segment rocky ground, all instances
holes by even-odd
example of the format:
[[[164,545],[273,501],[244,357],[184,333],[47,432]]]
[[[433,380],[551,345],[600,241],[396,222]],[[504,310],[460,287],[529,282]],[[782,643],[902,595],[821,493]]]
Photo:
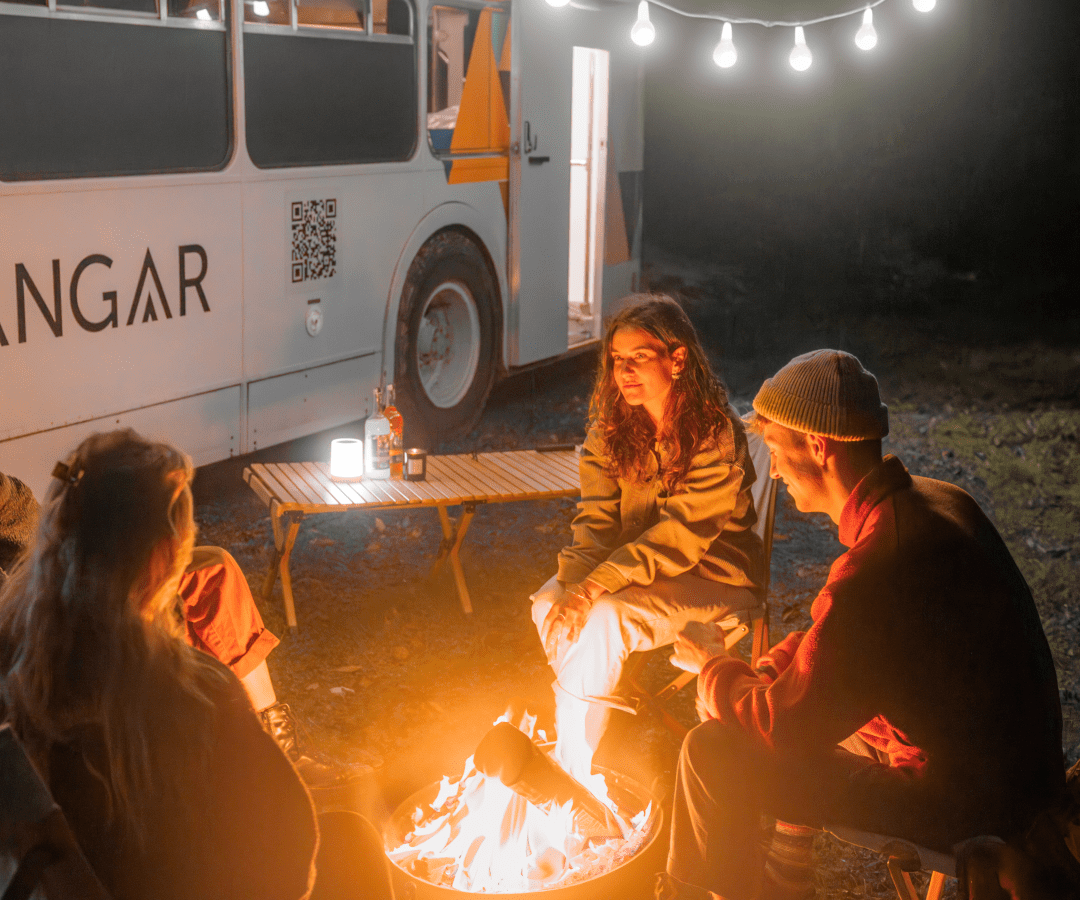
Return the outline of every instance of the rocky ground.
[[[549,576],[575,510],[571,501],[542,501],[479,507],[462,554],[476,612],[463,615],[449,578],[430,580],[427,573],[442,534],[434,510],[324,515],[304,522],[291,560],[300,631],[286,633],[279,585],[261,609],[270,628],[283,639],[268,661],[280,696],[298,712],[319,745],[342,759],[375,767],[367,812],[379,820],[415,789],[457,771],[495,718],[513,699],[522,699],[545,720],[552,718],[551,677],[529,618],[528,595]],[[1065,727],[1063,750],[1070,764],[1080,756],[1080,665],[1076,637],[1080,620],[1078,435],[1080,431],[1080,351],[1026,335],[957,340],[939,317],[900,305],[883,315],[858,317],[844,326],[843,339],[879,376],[893,419],[887,450],[899,454],[913,472],[956,483],[972,493],[994,517],[1033,589],[1058,668]],[[752,274],[656,258],[649,271],[652,286],[678,292],[695,318],[741,409],[746,409],[760,381],[796,352],[841,342],[810,314],[781,341],[752,323]],[[439,452],[522,448],[582,440],[593,359],[582,357],[508,380],[495,389],[481,423],[465,438],[437,448]],[[808,625],[810,603],[841,548],[831,521],[796,511],[781,489],[772,562],[771,627],[774,638]],[[203,542],[220,544],[235,554],[256,591],[263,581],[272,543],[266,511],[240,478],[249,457],[203,468],[196,481],[197,516]],[[597,759],[666,794],[672,783],[678,744],[652,719],[618,714]],[[892,891],[879,858],[823,836],[816,843],[819,897],[890,897]],[[259,453],[261,459],[319,459],[328,456],[327,434]],[[908,290],[948,274],[900,268]],[[689,690],[678,713],[690,725],[694,718]],[[648,671],[662,678],[666,664],[658,658]]]

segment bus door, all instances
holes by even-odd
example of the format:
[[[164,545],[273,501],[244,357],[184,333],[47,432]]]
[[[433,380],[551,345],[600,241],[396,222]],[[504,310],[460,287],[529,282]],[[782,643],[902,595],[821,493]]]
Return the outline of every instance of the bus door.
[[[571,110],[574,10],[533,1],[516,3],[512,35],[515,61],[511,86],[510,239],[509,264],[510,298],[507,360],[510,365],[521,365],[563,353],[568,348],[569,212],[571,156]]]

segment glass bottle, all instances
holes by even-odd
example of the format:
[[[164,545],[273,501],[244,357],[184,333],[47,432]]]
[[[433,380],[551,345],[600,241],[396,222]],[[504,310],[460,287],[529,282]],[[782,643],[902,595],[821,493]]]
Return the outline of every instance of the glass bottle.
[[[381,407],[381,390],[375,387],[373,410],[366,420],[364,428],[365,440],[364,462],[365,468],[365,478],[374,479],[388,479],[390,475],[390,458],[391,426]]]
[[[387,393],[387,405],[383,411],[390,424],[391,430],[391,437],[389,453],[390,467],[390,478],[400,480],[403,476],[404,453],[403,438],[403,418],[395,405],[395,392],[393,384],[388,384],[386,389]]]

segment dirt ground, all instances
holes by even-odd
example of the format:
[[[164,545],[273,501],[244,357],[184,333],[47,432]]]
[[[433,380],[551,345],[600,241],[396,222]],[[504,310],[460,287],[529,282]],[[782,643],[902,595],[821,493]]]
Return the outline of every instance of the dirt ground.
[[[325,515],[305,520],[291,560],[300,631],[287,634],[279,584],[268,602],[258,601],[267,624],[283,641],[268,660],[279,696],[293,706],[319,746],[344,761],[373,766],[366,812],[381,820],[412,792],[446,774],[456,774],[492,722],[513,699],[521,699],[546,722],[552,717],[551,676],[529,617],[528,595],[548,578],[569,532],[573,501],[546,501],[482,506],[477,512],[462,552],[475,612],[464,616],[448,577],[431,580],[427,575],[441,536],[435,510]],[[1057,664],[1065,724],[1063,750],[1069,763],[1080,757],[1080,666],[1076,637],[1080,616],[1078,435],[1080,431],[1080,351],[1039,339],[957,338],[931,314],[899,305],[895,311],[846,323],[841,338],[878,374],[893,423],[886,449],[899,455],[913,472],[962,485],[994,517],[1032,587]],[[691,311],[738,408],[746,410],[760,381],[797,352],[841,341],[810,319],[782,340],[768,340],[765,330],[744,327],[754,280],[748,274],[656,257],[649,270],[650,285],[677,292]],[[509,379],[496,388],[480,423],[466,438],[435,448],[440,452],[523,448],[582,440],[594,357],[587,356]],[[273,546],[266,510],[241,480],[242,466],[256,459],[326,459],[329,433],[200,469],[196,482],[197,517],[203,542],[220,544],[235,554],[257,593]],[[826,516],[799,514],[781,489],[772,566],[770,622],[773,639],[809,624],[809,606],[841,547]],[[678,745],[656,721],[617,713],[597,761],[626,772],[666,797],[673,782]],[[823,836],[816,840],[818,897],[883,898],[893,895],[879,858]],[[678,713],[688,725],[695,721],[689,690]],[[908,271],[917,287],[943,274]],[[661,678],[667,664],[657,658],[649,677]]]

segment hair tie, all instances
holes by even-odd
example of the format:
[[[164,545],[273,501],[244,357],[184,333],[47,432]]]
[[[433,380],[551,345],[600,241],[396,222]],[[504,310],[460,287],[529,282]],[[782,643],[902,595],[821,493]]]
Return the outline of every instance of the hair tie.
[[[52,471],[52,477],[56,478],[71,485],[76,485],[81,478],[83,473],[82,469],[75,469],[62,462],[57,462]]]

